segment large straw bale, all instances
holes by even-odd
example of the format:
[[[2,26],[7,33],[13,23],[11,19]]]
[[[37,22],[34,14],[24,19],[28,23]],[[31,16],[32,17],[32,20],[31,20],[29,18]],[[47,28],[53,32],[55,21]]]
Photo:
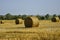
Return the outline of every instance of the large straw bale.
[[[25,28],[26,27],[38,27],[39,25],[39,21],[37,17],[27,17],[24,21]]]

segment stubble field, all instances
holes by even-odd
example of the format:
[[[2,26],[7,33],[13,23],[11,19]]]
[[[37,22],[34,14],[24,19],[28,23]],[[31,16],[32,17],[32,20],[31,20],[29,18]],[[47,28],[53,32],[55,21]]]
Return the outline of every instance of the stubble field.
[[[14,20],[3,20],[4,24],[0,24],[0,40],[60,40],[60,22],[52,22],[49,20],[40,20],[39,23],[39,27],[25,28],[24,23],[24,22],[21,24],[16,25]]]

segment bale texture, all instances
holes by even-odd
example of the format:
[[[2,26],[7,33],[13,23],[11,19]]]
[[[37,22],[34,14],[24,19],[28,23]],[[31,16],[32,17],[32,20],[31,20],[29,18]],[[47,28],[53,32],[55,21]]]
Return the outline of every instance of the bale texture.
[[[39,21],[37,17],[27,17],[24,21],[25,28],[26,27],[38,27],[39,25]]]
[[[17,24],[22,24],[23,22],[23,20],[21,19],[16,19],[15,22]]]
[[[54,17],[50,20],[53,22],[59,22],[59,17]]]

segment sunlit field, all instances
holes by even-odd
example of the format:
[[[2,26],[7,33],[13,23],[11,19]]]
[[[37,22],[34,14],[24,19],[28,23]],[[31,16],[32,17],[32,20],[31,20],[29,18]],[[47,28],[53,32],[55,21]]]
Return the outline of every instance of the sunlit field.
[[[16,20],[3,20],[4,23],[2,24],[0,24],[0,40],[60,40],[60,21],[58,22],[51,22],[51,20],[40,20],[39,23],[39,27],[25,28],[24,24],[24,20],[22,24],[17,24],[16,26],[15,21]]]

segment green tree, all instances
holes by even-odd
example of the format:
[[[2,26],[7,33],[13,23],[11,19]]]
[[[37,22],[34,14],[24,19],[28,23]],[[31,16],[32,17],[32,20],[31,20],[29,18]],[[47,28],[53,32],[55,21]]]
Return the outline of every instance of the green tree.
[[[28,16],[24,14],[23,16],[22,14],[22,18],[23,20]]]
[[[36,15],[36,16],[40,21],[41,17],[40,15]]]
[[[44,20],[46,18],[43,16],[41,16],[41,20]]]
[[[0,15],[0,20],[4,20],[4,16],[2,15]]]
[[[53,17],[56,17],[58,15],[54,14]]]
[[[7,20],[11,20],[12,19],[12,15],[9,13],[8,12],[5,16]]]
[[[17,19],[19,17],[17,15],[13,15],[12,19]]]
[[[49,14],[46,14],[45,17],[47,21],[49,18]]]
[[[18,15],[18,18],[22,18],[22,15]]]

